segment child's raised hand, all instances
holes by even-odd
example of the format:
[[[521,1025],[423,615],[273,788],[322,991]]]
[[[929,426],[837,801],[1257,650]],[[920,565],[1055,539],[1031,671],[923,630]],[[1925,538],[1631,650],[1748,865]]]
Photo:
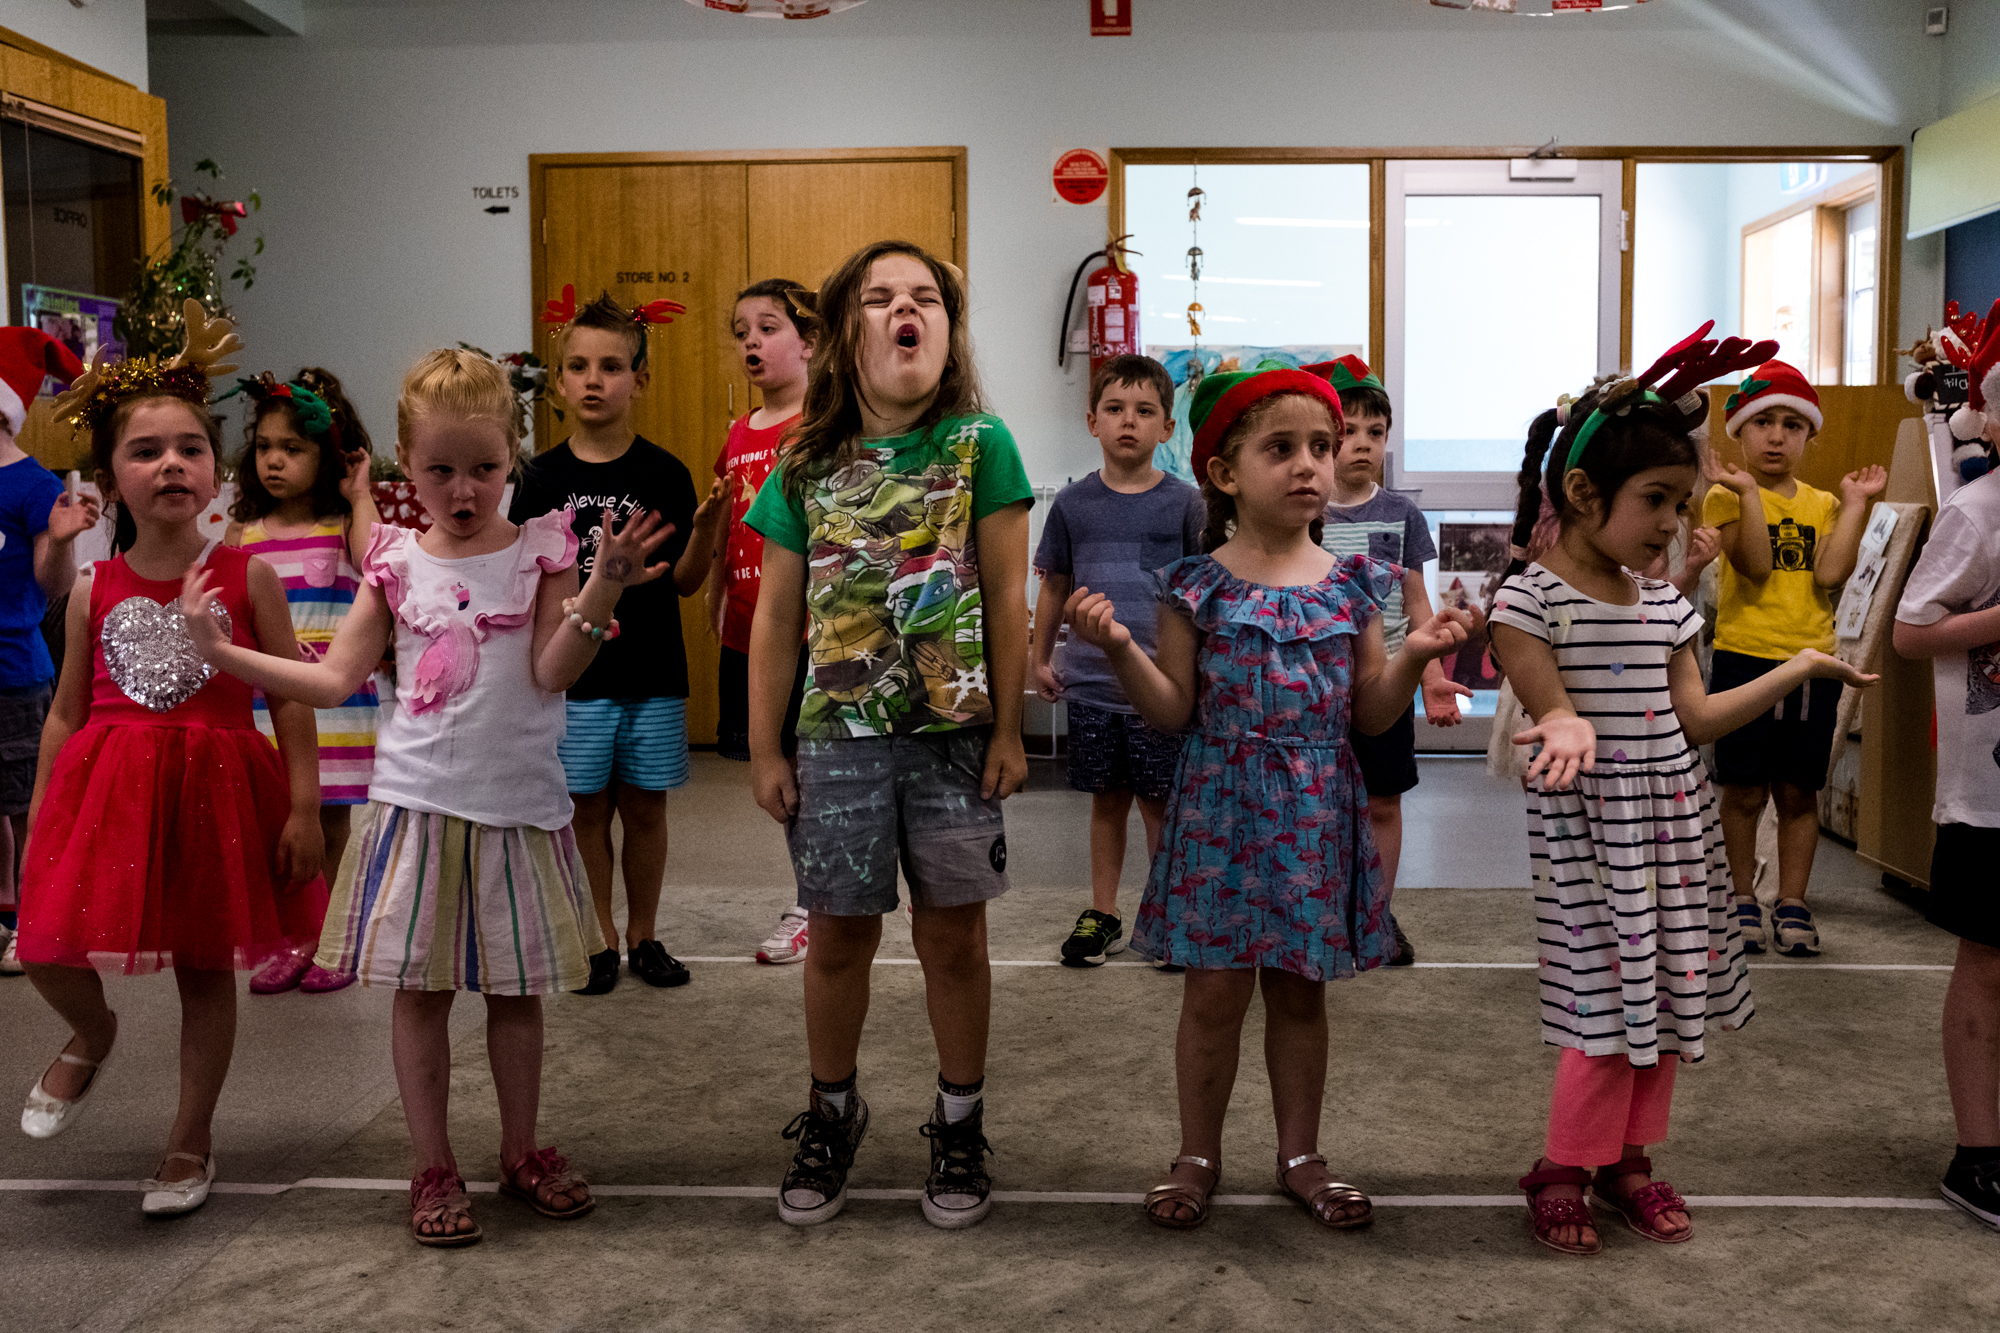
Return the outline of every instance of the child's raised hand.
[[[1867,688],[1879,682],[1879,674],[1867,673],[1839,658],[1814,649],[1803,649],[1797,655],[1797,659],[1806,663],[1810,677],[1835,679],[1857,688]]]
[[[1083,640],[1108,654],[1132,641],[1130,630],[1116,620],[1114,604],[1104,594],[1091,594],[1086,586],[1078,586],[1067,600],[1064,609],[1064,617]]]
[[[621,529],[614,531],[614,512],[607,506],[602,513],[602,534],[591,575],[592,579],[602,577],[611,582],[628,587],[652,582],[672,572],[672,563],[664,560],[654,566],[645,562],[674,532],[674,526],[656,512],[640,510],[628,518]]]
[[[1696,575],[1721,554],[1721,539],[1719,530],[1711,527],[1696,527],[1690,534],[1687,548],[1685,570],[1690,577]]]
[[[180,606],[188,637],[195,649],[205,658],[212,661],[215,651],[227,645],[229,641],[211,610],[217,599],[217,591],[207,568],[192,564],[184,576]]]
[[[1840,486],[1843,504],[1850,505],[1862,503],[1881,493],[1886,487],[1887,471],[1879,465],[1871,465],[1847,474],[1841,479]]]
[[[71,542],[82,533],[96,527],[101,512],[98,500],[89,496],[73,495],[66,491],[57,497],[48,517],[47,530],[53,543],[60,544]]]
[[[1715,481],[1741,496],[1750,494],[1757,489],[1757,481],[1749,472],[1739,467],[1721,463],[1719,459],[1714,461],[1713,472]]]
[[[368,491],[371,484],[370,471],[372,456],[368,450],[356,449],[344,454],[344,473],[338,485],[339,494],[351,505],[357,504]]]
[[[693,528],[698,533],[713,533],[725,525],[730,515],[730,488],[726,477],[716,477],[709,493],[699,504],[693,518]]]
[[[1483,612],[1475,606],[1451,607],[1440,610],[1427,622],[1410,630],[1405,641],[1405,649],[1421,660],[1431,660],[1455,652],[1467,642],[1470,636],[1484,625],[1485,619]]]
[[[1458,696],[1473,697],[1473,689],[1439,675],[1425,678],[1421,685],[1425,718],[1429,725],[1443,727],[1455,726],[1461,724],[1462,716],[1458,704]]]
[[[1548,717],[1541,723],[1513,736],[1513,744],[1527,746],[1539,743],[1542,748],[1529,765],[1524,778],[1531,784],[1540,775],[1543,779],[1543,791],[1558,791],[1567,789],[1579,773],[1593,771],[1596,739],[1594,728],[1588,721],[1571,714]]]

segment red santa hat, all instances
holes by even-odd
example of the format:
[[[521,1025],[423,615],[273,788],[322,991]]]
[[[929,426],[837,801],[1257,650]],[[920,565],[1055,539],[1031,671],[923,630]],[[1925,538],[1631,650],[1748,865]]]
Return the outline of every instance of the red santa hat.
[[[1983,430],[1986,414],[2000,406],[1992,401],[2000,397],[2000,300],[1996,300],[1985,319],[1980,321],[1970,310],[1962,312],[1955,301],[1947,304],[1947,329],[1940,334],[1938,342],[1948,361],[1967,372],[1970,401],[1951,418],[1954,437],[1963,440],[1975,439]]]
[[[1823,417],[1817,393],[1799,370],[1779,360],[1768,360],[1752,371],[1725,403],[1727,433],[1733,438],[1737,436],[1743,424],[1762,412],[1775,407],[1790,407],[1808,420],[1816,434],[1823,426]]]
[[[26,327],[0,327],[0,415],[9,434],[18,435],[25,422],[28,406],[38,394],[45,377],[52,376],[66,384],[84,374],[84,365],[68,348],[38,329]]]

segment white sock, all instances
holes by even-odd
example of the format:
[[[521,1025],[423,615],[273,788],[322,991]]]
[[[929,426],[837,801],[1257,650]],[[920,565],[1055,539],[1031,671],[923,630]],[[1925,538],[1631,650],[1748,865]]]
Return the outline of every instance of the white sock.
[[[946,1123],[958,1123],[970,1117],[980,1106],[983,1099],[983,1079],[968,1092],[954,1092],[940,1079],[939,1093]]]

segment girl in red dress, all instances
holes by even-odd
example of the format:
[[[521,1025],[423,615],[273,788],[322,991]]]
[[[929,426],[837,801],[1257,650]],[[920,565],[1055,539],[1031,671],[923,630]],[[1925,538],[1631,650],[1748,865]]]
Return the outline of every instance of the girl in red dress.
[[[177,1215],[201,1206],[216,1175],[210,1124],[231,1059],[236,1011],[235,969],[254,967],[296,937],[310,936],[325,909],[316,740],[312,711],[303,704],[270,700],[278,751],[253,726],[250,686],[210,669],[193,649],[177,605],[184,571],[202,565],[222,589],[220,614],[234,642],[289,659],[298,655],[282,582],[265,562],[203,537],[197,521],[217,492],[218,423],[207,412],[208,365],[237,346],[226,321],[207,322],[188,301],[189,349],[163,366],[145,358],[88,373],[57,408],[91,435],[99,486],[118,507],[118,554],[78,580],[66,620],[68,651],[42,741],[24,870],[18,953],[38,992],[72,1028],[72,1038],[28,1095],[21,1126],[31,1137],[49,1138],[73,1124],[117,1040],[118,1019],[107,1005],[99,971],[146,972],[173,967],[182,1005],[180,1104],[159,1170],[145,1185],[144,1212]]]

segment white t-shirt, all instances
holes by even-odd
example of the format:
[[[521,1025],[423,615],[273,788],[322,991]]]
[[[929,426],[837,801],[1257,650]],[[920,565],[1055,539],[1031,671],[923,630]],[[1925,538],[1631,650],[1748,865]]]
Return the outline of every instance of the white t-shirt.
[[[1933,659],[1937,725],[1937,779],[1934,821],[2000,828],[2000,641],[1966,651],[1940,654]],[[1952,615],[2000,605],[2000,474],[1989,474],[1954,491],[1938,514],[1928,541],[1909,578],[1895,616],[1900,621],[1925,627]]]

